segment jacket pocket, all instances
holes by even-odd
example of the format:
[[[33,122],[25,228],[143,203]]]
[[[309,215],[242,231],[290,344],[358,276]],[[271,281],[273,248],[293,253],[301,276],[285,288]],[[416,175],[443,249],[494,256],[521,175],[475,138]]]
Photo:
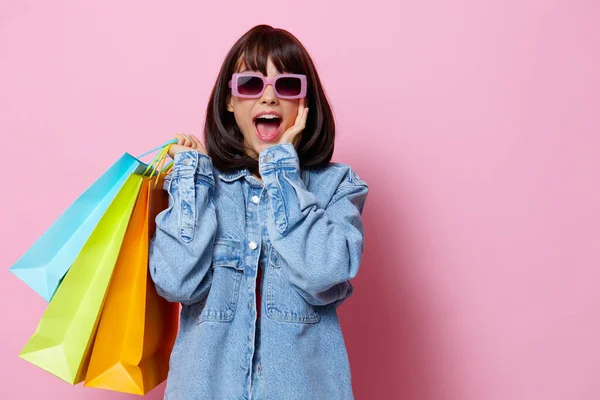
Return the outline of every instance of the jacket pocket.
[[[271,319],[282,322],[307,323],[305,324],[315,323],[319,321],[321,317],[317,307],[310,304],[293,288],[285,277],[285,264],[275,249],[270,245],[269,256],[269,263],[266,269],[265,276],[267,291],[266,308],[267,314]]]
[[[235,239],[223,238],[217,238],[214,243],[212,265],[211,264],[212,276],[211,286],[208,295],[202,300],[198,306],[201,311],[198,320],[198,324],[207,321],[228,322],[232,320],[235,314],[239,297],[240,286],[243,276],[243,265],[241,261],[241,241]]]

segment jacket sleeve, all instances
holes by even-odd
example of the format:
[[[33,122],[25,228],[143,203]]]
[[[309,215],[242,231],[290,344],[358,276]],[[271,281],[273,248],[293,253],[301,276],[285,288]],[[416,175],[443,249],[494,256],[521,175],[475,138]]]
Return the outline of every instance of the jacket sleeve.
[[[149,266],[152,279],[155,283],[158,294],[171,302],[179,302],[187,305],[201,300],[208,292],[212,278],[211,266],[214,241],[217,229],[217,223],[215,206],[212,198],[215,186],[212,170],[212,161],[210,157],[196,151],[186,151],[175,154],[173,169],[165,179],[163,188],[169,193],[169,206],[156,216],[156,231],[150,242],[149,251]]]
[[[316,196],[306,188],[300,174],[297,152],[292,144],[282,143],[267,148],[259,154],[259,171],[268,191],[268,196],[272,219],[268,227],[272,245],[285,263],[287,277],[290,283],[308,303],[319,306],[335,303],[336,308],[355,290],[349,281],[357,275],[364,248],[362,213],[369,188],[350,167],[331,200],[323,209],[319,204]]]

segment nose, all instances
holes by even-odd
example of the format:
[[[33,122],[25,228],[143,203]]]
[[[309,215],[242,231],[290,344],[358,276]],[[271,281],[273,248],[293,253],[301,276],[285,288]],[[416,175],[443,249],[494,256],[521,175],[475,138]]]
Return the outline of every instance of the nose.
[[[279,101],[275,93],[275,91],[272,85],[268,84],[262,96],[261,97],[261,103],[271,104],[275,104]]]

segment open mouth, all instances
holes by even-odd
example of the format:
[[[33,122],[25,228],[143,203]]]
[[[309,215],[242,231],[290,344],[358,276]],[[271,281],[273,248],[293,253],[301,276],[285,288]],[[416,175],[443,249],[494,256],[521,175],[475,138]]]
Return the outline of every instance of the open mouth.
[[[275,140],[279,136],[281,125],[282,119],[273,115],[265,114],[254,119],[254,123],[255,129],[257,135],[261,140],[269,142]]]

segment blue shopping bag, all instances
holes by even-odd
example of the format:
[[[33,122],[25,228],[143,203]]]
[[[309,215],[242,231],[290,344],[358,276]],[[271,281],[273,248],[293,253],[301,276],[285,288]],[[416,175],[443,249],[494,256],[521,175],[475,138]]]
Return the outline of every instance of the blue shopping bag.
[[[131,174],[142,174],[148,166],[139,159],[178,141],[170,141],[137,157],[125,153],[99,178],[82,194],[69,207],[17,261],[9,270],[24,282],[49,303],[66,273],[72,265],[96,226]]]

